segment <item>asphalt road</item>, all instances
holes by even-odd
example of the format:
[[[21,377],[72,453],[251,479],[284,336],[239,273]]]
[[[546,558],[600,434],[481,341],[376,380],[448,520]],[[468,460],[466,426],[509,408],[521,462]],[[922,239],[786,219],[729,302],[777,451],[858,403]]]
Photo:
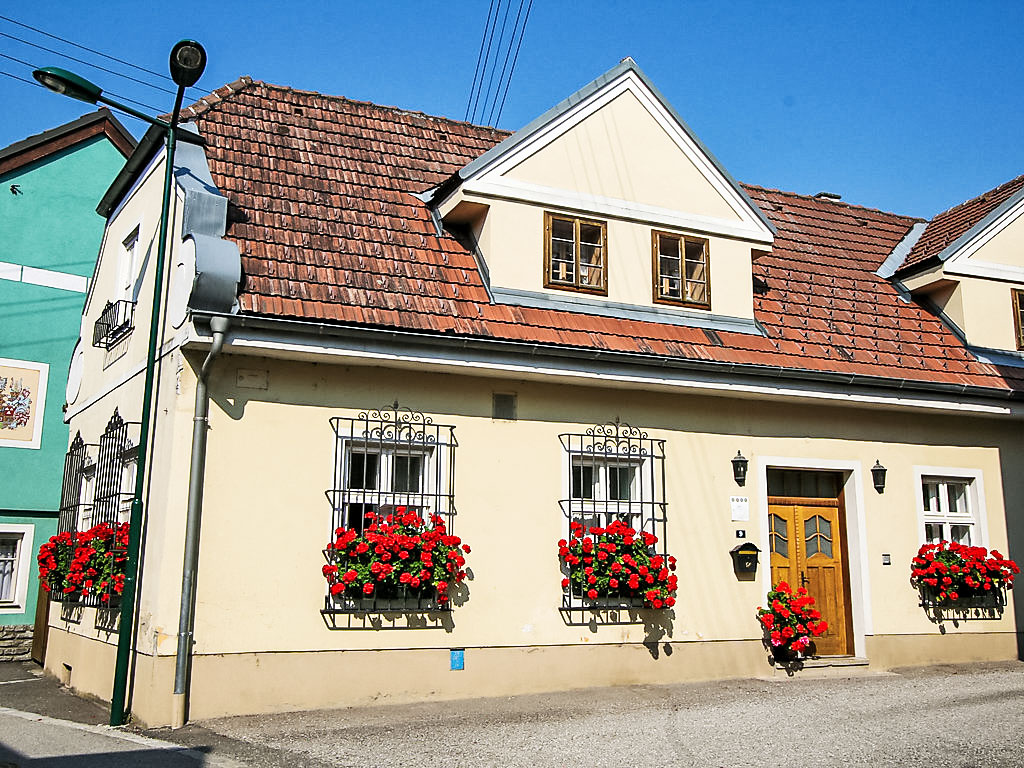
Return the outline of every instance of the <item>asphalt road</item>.
[[[503,766],[507,768],[673,766],[899,766],[1024,768],[1024,663],[1008,663],[907,669],[885,674],[851,673],[841,677],[818,677],[805,670],[796,676],[687,685],[592,689],[556,694],[229,718],[202,722],[174,732],[164,729],[115,735],[155,738],[157,742],[124,742],[108,753],[122,762],[88,762],[97,748],[93,735],[116,741],[112,735],[79,732],[62,762],[21,762],[18,768],[117,766],[243,766],[262,768]],[[13,735],[6,714],[0,711],[0,741],[17,751],[38,733],[37,743],[52,743],[54,723],[23,722]],[[58,704],[68,697],[52,680],[21,684],[24,693],[11,695],[18,685],[0,685],[0,705],[13,707],[12,699],[34,696],[37,708],[44,708],[47,695]]]

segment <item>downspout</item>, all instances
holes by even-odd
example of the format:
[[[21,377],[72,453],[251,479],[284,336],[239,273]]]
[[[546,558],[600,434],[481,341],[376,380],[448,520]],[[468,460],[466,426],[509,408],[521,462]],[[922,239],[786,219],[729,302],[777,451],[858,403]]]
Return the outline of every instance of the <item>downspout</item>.
[[[197,377],[186,526],[183,560],[183,570],[172,706],[172,728],[181,728],[186,722],[188,677],[190,673],[194,619],[196,575],[205,468],[209,403],[207,379],[214,360],[221,352],[230,323],[226,317],[210,318],[210,326],[213,336],[212,345]]]

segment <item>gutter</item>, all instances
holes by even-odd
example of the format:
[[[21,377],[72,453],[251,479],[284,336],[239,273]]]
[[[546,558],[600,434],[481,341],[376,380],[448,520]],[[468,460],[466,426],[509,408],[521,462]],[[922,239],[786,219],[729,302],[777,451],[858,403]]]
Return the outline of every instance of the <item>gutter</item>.
[[[447,349],[473,349],[493,354],[512,354],[526,359],[546,356],[556,359],[571,359],[650,368],[663,368],[695,372],[701,374],[724,374],[730,376],[808,383],[825,383],[846,388],[858,388],[900,394],[914,392],[973,398],[1001,402],[1024,400],[1024,391],[974,385],[891,378],[873,375],[785,368],[780,366],[673,358],[648,354],[595,349],[585,349],[530,342],[521,342],[458,336],[449,336],[398,330],[242,315],[233,315],[232,322],[239,328],[266,329],[286,336],[329,337],[346,337],[358,342],[377,342],[384,340],[409,345]],[[195,312],[193,320],[213,322],[218,315]]]
[[[197,378],[193,425],[193,431],[181,592],[172,707],[172,728],[180,728],[185,724],[187,711],[187,692],[189,685],[194,629],[195,591],[204,484],[209,405],[208,378],[214,360],[221,352],[230,323],[228,317],[219,316],[209,319],[213,338],[212,345],[202,365]]]

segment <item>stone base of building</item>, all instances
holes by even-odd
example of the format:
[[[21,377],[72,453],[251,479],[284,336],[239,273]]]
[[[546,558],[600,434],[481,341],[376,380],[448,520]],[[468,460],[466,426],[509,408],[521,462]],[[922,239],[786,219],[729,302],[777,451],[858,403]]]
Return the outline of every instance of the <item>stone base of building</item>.
[[[687,683],[717,679],[764,677],[772,674],[767,653],[759,640],[737,640],[635,644],[470,648],[464,652],[464,670],[451,670],[451,649],[273,652],[197,655],[193,663],[188,719],[197,720],[234,715],[540,693],[605,686]],[[942,635],[877,636],[866,638],[870,669],[879,671],[900,666],[1011,660],[1017,657],[1015,632]],[[52,629],[45,668],[77,691],[110,700],[115,646]],[[170,724],[174,660],[172,656],[139,656],[136,660],[132,713],[136,721],[150,727]]]
[[[30,625],[0,625],[0,662],[7,661],[30,661],[34,626]]]

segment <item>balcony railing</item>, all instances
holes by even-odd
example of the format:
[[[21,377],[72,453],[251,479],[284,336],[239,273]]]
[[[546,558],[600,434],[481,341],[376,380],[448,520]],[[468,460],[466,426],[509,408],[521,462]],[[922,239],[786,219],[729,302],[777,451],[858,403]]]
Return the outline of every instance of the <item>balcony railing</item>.
[[[118,342],[130,334],[134,326],[134,316],[135,302],[124,300],[120,300],[112,302],[107,302],[99,318],[94,325],[93,346],[109,350]]]

